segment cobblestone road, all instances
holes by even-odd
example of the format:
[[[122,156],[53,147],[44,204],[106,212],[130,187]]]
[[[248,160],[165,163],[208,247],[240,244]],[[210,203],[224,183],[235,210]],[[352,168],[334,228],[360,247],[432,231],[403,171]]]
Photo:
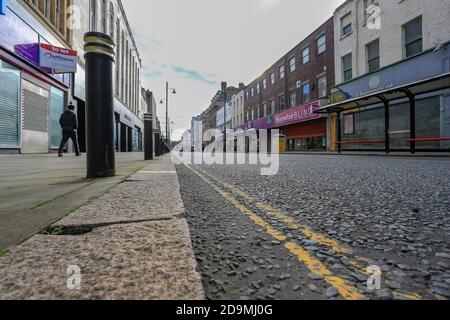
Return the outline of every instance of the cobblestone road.
[[[194,248],[208,299],[450,299],[450,160],[441,158],[418,158],[282,155],[279,175],[268,177],[260,176],[259,168],[247,165],[181,166],[177,167]],[[381,290],[367,289],[368,266],[377,266],[381,272]]]

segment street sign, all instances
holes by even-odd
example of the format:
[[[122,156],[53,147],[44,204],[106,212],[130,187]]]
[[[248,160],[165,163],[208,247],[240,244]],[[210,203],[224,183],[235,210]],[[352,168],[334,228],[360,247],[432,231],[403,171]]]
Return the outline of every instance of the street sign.
[[[7,7],[7,0],[0,0],[0,15],[6,15]]]
[[[77,52],[69,49],[57,47],[51,45],[45,44],[40,44],[40,55],[39,64],[41,67],[51,69],[53,73],[76,73],[77,69]]]

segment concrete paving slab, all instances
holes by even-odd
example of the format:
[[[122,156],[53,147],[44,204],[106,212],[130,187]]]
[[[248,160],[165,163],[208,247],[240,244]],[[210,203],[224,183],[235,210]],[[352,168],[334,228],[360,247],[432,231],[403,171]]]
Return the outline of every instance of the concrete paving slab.
[[[196,271],[196,263],[192,250],[188,227],[184,218],[175,220],[111,226],[98,228],[87,234],[79,236],[53,236],[37,235],[7,255],[0,259],[0,299],[149,299],[203,299],[204,295],[200,277]],[[72,290],[67,288],[68,276],[67,272],[68,266],[79,266],[81,273],[81,290]]]

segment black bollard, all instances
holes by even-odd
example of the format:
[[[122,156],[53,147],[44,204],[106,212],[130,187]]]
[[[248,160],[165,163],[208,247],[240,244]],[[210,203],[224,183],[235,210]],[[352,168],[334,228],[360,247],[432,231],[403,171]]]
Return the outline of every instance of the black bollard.
[[[144,150],[145,160],[153,160],[153,115],[147,113],[145,114],[144,115]]]
[[[87,173],[87,178],[99,178],[116,176],[115,166],[114,133],[114,107],[113,84],[114,40],[106,34],[95,32],[87,32],[84,37],[85,45],[84,45],[86,65],[86,119]]]

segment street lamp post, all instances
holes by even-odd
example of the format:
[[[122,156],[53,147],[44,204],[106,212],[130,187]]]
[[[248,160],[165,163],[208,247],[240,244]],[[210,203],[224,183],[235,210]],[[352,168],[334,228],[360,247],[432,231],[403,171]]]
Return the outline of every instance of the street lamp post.
[[[176,94],[176,89],[174,88],[169,88],[169,82],[166,82],[166,138],[166,144],[169,145],[170,145],[169,134],[169,119],[168,112],[169,94],[169,90],[173,90],[172,93],[172,94]],[[162,99],[161,101],[161,105],[163,103]]]

